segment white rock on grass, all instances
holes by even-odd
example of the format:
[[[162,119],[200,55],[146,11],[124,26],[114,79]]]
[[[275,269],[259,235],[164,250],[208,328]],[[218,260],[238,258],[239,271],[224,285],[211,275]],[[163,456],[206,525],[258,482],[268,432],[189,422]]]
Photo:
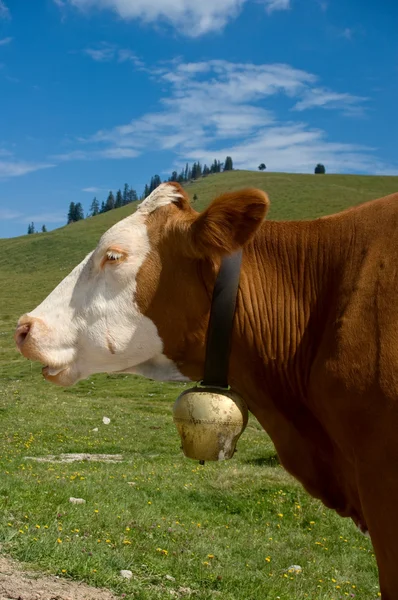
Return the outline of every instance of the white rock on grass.
[[[75,504],[85,504],[86,500],[82,498],[78,498],[70,497],[69,500],[70,503]]]
[[[104,422],[102,423],[106,425],[110,424],[111,421],[110,418],[104,416],[102,420]]]
[[[121,577],[125,578],[126,579],[131,579],[133,575],[132,571],[128,570],[121,570],[120,573]]]
[[[298,565],[291,565],[287,570],[287,572],[292,573],[301,573],[302,571],[302,567]]]

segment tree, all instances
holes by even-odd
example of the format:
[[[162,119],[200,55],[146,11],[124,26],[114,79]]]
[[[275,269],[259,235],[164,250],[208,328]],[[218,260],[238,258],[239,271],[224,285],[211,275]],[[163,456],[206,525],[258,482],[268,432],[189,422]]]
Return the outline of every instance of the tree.
[[[95,216],[99,214],[100,210],[99,203],[95,196],[90,206],[89,215],[91,216]]]
[[[123,194],[123,199],[122,204],[123,206],[128,204],[129,202],[129,186],[126,182],[124,185]]]
[[[177,171],[173,171],[169,179],[170,182],[177,182],[178,180],[178,175]]]
[[[205,164],[203,168],[202,175],[202,176],[206,176],[210,174],[210,168]]]
[[[228,171],[233,170],[233,162],[231,157],[229,156],[227,156],[224,165],[224,171]]]
[[[41,230],[43,233],[47,232],[47,229],[44,223]]]
[[[101,203],[100,214],[104,213],[105,212],[106,212],[105,206],[105,202],[103,200]]]
[[[104,212],[114,209],[115,205],[115,199],[112,191],[110,191],[108,195],[108,197],[105,204]]]
[[[67,224],[73,223],[75,220],[75,203],[73,202],[71,202],[69,206],[69,208],[67,218]]]
[[[221,162],[216,159],[215,159],[213,163],[210,168],[210,172],[213,173],[217,173],[221,172],[221,168],[222,166]]]
[[[318,163],[315,168],[314,173],[317,174],[325,174],[326,172],[325,166],[323,164],[319,163]]]
[[[121,190],[119,189],[116,194],[115,205],[114,203],[114,208],[119,208],[123,206],[123,199]]]
[[[266,169],[266,165],[263,163],[261,163],[258,168],[260,171],[264,171]]]
[[[149,192],[150,193],[148,184],[145,184],[144,193],[143,195],[144,197],[145,198],[149,196]]]
[[[80,202],[75,204],[75,219],[74,219],[76,222],[80,220],[84,220],[84,213],[82,204]]]
[[[137,191],[131,188],[129,191],[128,198],[128,202],[134,202],[138,200]]]
[[[28,225],[28,229],[27,233],[29,234],[33,234],[35,233],[35,229],[34,224],[33,222]]]

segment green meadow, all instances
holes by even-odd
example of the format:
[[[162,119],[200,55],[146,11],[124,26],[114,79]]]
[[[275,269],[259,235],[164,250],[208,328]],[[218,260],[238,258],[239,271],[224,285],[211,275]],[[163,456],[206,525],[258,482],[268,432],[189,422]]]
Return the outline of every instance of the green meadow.
[[[48,233],[0,240],[0,543],[4,553],[45,572],[109,588],[122,597],[149,600],[190,597],[200,600],[219,598],[223,600],[336,600],[341,598],[376,599],[379,591],[375,559],[370,541],[361,535],[350,521],[342,519],[311,498],[282,468],[269,438],[252,416],[238,444],[238,451],[231,461],[201,465],[184,457],[172,418],[172,404],[185,385],[156,383],[132,376],[98,375],[67,389],[53,387],[41,378],[41,366],[23,359],[13,347],[13,332],[18,316],[37,305],[70,270],[94,247],[102,232],[135,209],[132,205]],[[324,176],[261,173],[237,171],[208,177],[186,187],[191,197],[197,195],[195,207],[201,211],[216,194],[246,186],[260,187],[268,192],[271,202],[270,219],[306,219],[329,214],[364,201],[398,191],[398,177]],[[61,462],[60,455],[70,453],[121,455],[118,462]],[[129,581],[120,577],[120,569],[132,570],[133,576]],[[55,456],[53,462],[37,462],[33,458]],[[85,499],[85,504],[71,504],[70,497]]]

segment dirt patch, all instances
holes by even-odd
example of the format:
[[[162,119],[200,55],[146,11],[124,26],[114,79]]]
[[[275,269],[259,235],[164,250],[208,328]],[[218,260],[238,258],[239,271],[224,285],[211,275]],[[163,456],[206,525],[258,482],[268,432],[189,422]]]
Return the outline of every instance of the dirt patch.
[[[91,462],[100,462],[115,463],[123,461],[123,456],[119,454],[100,454],[77,453],[73,454],[62,454],[58,455],[36,456],[37,457],[27,456],[23,458],[26,460],[32,460],[38,462],[65,463],[68,463],[84,461]]]
[[[51,576],[47,576],[37,573],[23,571],[19,564],[7,558],[0,556],[0,600],[117,600],[117,597],[113,595],[108,591],[103,589],[94,588],[85,584],[66,580]]]

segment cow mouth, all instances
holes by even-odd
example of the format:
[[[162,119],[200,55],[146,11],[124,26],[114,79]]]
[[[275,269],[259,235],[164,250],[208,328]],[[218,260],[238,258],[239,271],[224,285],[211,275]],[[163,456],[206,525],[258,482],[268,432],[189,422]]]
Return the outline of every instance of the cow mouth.
[[[47,365],[42,368],[42,374],[45,376],[56,377],[63,371],[68,368],[67,366],[57,367],[51,367]]]
[[[71,365],[66,365],[54,367],[54,366],[47,365],[42,368],[42,374],[45,379],[49,382],[60,386],[67,387],[74,384],[76,379],[71,369]]]

